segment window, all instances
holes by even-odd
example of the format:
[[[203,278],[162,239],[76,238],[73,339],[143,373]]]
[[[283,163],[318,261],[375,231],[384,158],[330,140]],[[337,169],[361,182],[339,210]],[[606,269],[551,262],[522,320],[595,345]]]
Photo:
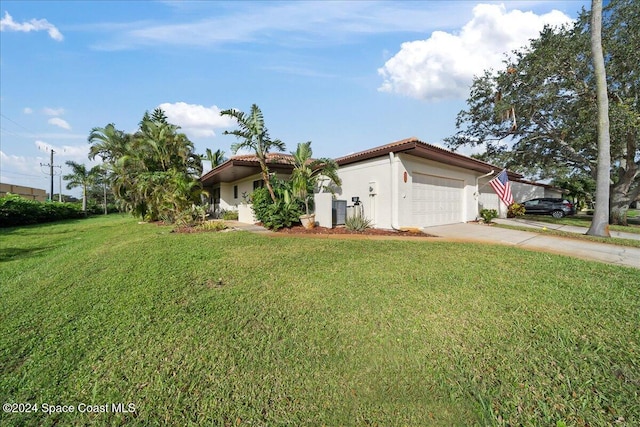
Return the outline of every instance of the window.
[[[233,190],[233,195],[234,199],[237,199],[238,197],[238,186],[236,185],[234,185]]]
[[[255,190],[259,188],[263,188],[264,186],[264,180],[255,180],[257,181],[253,181],[253,190]]]

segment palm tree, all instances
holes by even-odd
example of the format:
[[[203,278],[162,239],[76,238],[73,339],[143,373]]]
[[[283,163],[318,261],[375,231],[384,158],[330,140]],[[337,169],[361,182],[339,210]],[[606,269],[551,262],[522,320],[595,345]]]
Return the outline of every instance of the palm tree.
[[[309,199],[316,188],[323,189],[332,182],[336,185],[341,185],[341,180],[337,173],[338,167],[337,163],[333,160],[328,158],[312,159],[313,152],[311,146],[311,141],[303,143],[299,143],[295,152],[291,152],[294,158],[294,167],[291,178],[294,195],[305,202],[306,215],[309,216]],[[328,180],[327,184],[324,180]]]
[[[234,144],[230,147],[235,155],[239,149],[249,149],[253,150],[260,165],[262,178],[269,192],[274,203],[277,199],[270,181],[269,171],[267,165],[267,155],[271,150],[275,148],[283,152],[286,148],[284,143],[278,139],[272,140],[269,135],[267,129],[264,124],[264,117],[259,107],[255,103],[251,107],[251,113],[247,114],[241,111],[232,109],[224,110],[219,114],[232,117],[238,122],[239,129],[232,131],[224,131],[224,135],[233,135],[242,141]]]
[[[92,144],[89,154],[89,159],[92,160],[97,156],[101,156],[103,160],[111,163],[128,152],[130,139],[130,135],[120,130],[116,129],[114,124],[110,123],[103,128],[97,127],[92,129],[88,138],[88,142]]]
[[[86,214],[87,196],[87,187],[95,182],[101,173],[101,168],[99,165],[87,170],[85,164],[79,164],[73,161],[67,161],[66,164],[71,167],[73,173],[63,176],[63,180],[69,181],[66,187],[68,189],[76,188],[81,186],[83,190],[83,198],[82,209]]]
[[[218,148],[214,153],[211,149],[207,148],[206,150],[206,154],[200,156],[202,160],[208,160],[211,164],[211,168],[213,169],[223,163],[227,160],[224,155],[226,153]]]

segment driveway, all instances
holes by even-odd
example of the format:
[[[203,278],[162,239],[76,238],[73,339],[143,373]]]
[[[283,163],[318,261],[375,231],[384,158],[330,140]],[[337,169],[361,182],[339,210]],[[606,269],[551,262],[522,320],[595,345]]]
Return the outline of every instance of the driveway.
[[[424,232],[449,240],[466,241],[472,241],[516,246],[528,249],[566,255],[583,259],[603,262],[636,268],[640,268],[640,248],[622,246],[546,235],[538,233],[507,229],[475,223],[462,223],[430,227],[423,228]],[[624,238],[628,238],[626,234],[633,235],[633,233],[625,233]],[[515,226],[524,224],[513,222]],[[549,229],[551,224],[544,224]],[[635,238],[639,238],[640,236],[634,234]],[[498,220],[502,222],[511,220]],[[569,230],[562,228],[565,232]]]

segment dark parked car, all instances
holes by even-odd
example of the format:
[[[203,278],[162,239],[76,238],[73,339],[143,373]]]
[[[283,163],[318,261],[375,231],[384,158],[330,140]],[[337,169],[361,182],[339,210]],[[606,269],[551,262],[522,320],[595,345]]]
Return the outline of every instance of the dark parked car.
[[[522,203],[525,209],[525,214],[549,214],[556,218],[562,218],[562,217],[575,214],[575,209],[572,203],[565,199],[557,198],[537,198],[526,201]]]

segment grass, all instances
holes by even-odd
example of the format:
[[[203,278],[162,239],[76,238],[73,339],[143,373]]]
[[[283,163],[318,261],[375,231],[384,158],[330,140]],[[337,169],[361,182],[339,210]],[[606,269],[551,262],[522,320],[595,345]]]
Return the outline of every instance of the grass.
[[[589,227],[593,216],[579,215],[556,219],[551,216],[541,215],[527,215],[522,218],[530,220],[565,225],[584,227]],[[610,231],[616,231],[640,234],[640,225],[633,222],[632,218],[635,218],[635,211],[630,209],[628,217],[631,220],[628,226],[610,225]]]
[[[594,242],[610,244],[619,246],[636,247],[640,247],[640,240],[611,237],[607,238],[588,235],[560,230],[544,229],[533,227],[521,226],[495,223],[495,226],[502,228],[523,231],[532,232],[554,236]]]
[[[603,425],[640,423],[640,299],[638,270],[507,247],[430,241],[399,241],[275,238],[243,232],[187,234],[170,233],[170,228],[138,223],[127,217],[111,216],[49,225],[0,230],[0,401],[64,405],[134,403],[135,413],[0,414],[0,425],[381,425]]]

